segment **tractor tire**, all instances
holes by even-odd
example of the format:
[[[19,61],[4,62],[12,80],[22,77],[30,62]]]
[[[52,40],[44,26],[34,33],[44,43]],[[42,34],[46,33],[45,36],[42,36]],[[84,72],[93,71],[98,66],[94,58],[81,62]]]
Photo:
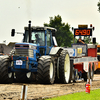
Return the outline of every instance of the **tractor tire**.
[[[51,56],[43,56],[39,59],[37,69],[38,67],[37,74],[37,82],[39,83],[43,83],[46,84],[44,83],[49,84],[53,84],[55,79],[55,68],[54,61],[53,61]]]
[[[30,73],[27,73],[28,82],[35,82],[36,80],[36,74],[32,72],[28,72]]]
[[[1,58],[0,61],[0,83],[4,84],[5,83],[12,83],[14,79],[14,75],[13,72],[10,72],[9,74],[9,69],[8,68],[10,61],[8,56],[5,56]]]
[[[44,79],[44,83],[51,84],[53,84],[55,79],[55,67],[53,59],[49,56],[48,56],[45,58],[43,70]]]
[[[57,59],[55,59],[55,82],[53,83],[60,83],[59,76],[59,58]]]
[[[59,66],[59,74],[60,82],[65,84],[70,82],[70,70],[71,72],[70,64],[70,60],[68,52],[66,50],[62,50],[61,55],[60,53]]]
[[[94,62],[92,65],[92,69],[90,78],[93,82],[94,72]]]
[[[34,74],[32,72],[28,72],[31,74],[29,75],[28,76],[26,72],[15,72],[16,80],[16,82],[25,83],[29,83],[34,81]]]
[[[42,56],[39,58],[37,69],[37,75],[36,79],[37,83],[44,83],[43,80],[43,68],[44,64],[43,66],[45,58],[46,57]]]

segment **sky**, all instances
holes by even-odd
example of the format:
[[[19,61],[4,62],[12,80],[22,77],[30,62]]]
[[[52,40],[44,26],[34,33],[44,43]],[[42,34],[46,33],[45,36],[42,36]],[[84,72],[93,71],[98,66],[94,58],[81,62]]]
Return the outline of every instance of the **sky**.
[[[98,0],[0,0],[0,43],[3,43],[6,39],[6,44],[8,44],[10,42],[21,42],[23,37],[22,35],[18,34],[15,35],[15,37],[11,37],[11,29],[15,29],[16,32],[24,32],[24,27],[28,25],[28,21],[31,20],[32,22],[32,26],[43,26],[44,23],[49,23],[50,19],[50,17],[53,17],[59,15],[62,17],[62,22],[67,23],[72,27],[77,28],[78,26],[78,24],[86,24],[90,26],[91,23],[95,28],[95,29],[93,32],[93,37],[96,37],[96,41],[100,44],[100,14],[98,10],[97,3],[100,1]]]

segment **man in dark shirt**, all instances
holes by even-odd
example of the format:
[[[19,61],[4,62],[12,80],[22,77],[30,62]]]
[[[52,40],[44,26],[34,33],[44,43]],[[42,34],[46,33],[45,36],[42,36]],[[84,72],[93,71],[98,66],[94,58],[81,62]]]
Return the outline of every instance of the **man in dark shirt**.
[[[79,36],[79,40],[78,38],[77,43],[81,44],[85,44],[84,40],[81,39],[81,36]]]

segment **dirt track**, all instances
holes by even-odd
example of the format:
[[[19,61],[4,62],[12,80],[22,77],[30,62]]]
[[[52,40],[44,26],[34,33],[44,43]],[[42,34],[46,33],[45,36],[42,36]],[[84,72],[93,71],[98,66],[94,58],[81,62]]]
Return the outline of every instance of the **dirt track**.
[[[32,84],[27,84],[28,88],[27,98],[28,100],[41,99],[45,98],[58,96],[72,93],[76,92],[85,91],[85,86],[86,82],[76,82],[78,83],[63,84],[58,84],[48,85]],[[20,99],[21,95],[22,84],[0,84],[0,100],[16,100]],[[100,88],[100,75],[95,75],[94,80],[92,83],[91,90]]]

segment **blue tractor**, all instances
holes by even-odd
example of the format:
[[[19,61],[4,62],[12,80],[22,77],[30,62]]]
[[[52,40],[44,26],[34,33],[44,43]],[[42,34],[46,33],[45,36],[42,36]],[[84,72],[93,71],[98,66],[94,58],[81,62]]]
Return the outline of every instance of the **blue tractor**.
[[[70,79],[71,70],[70,65],[70,58],[68,52],[68,51],[61,47],[57,47],[57,43],[55,37],[56,30],[55,28],[47,27],[39,27],[31,26],[31,21],[29,21],[28,27],[25,27],[25,32],[23,35],[23,43],[16,43],[15,46],[14,52],[9,55],[11,56],[7,56],[3,58],[2,59],[0,67],[0,71],[2,71],[2,76],[0,73],[0,82],[2,79],[2,83],[13,82],[13,79],[16,79],[17,82],[30,82],[35,81],[39,83],[46,83],[53,84],[53,83],[58,81],[58,80],[62,83],[69,83]],[[12,29],[11,35],[14,36],[15,34],[15,29]],[[5,70],[4,72],[2,69],[2,68]]]

